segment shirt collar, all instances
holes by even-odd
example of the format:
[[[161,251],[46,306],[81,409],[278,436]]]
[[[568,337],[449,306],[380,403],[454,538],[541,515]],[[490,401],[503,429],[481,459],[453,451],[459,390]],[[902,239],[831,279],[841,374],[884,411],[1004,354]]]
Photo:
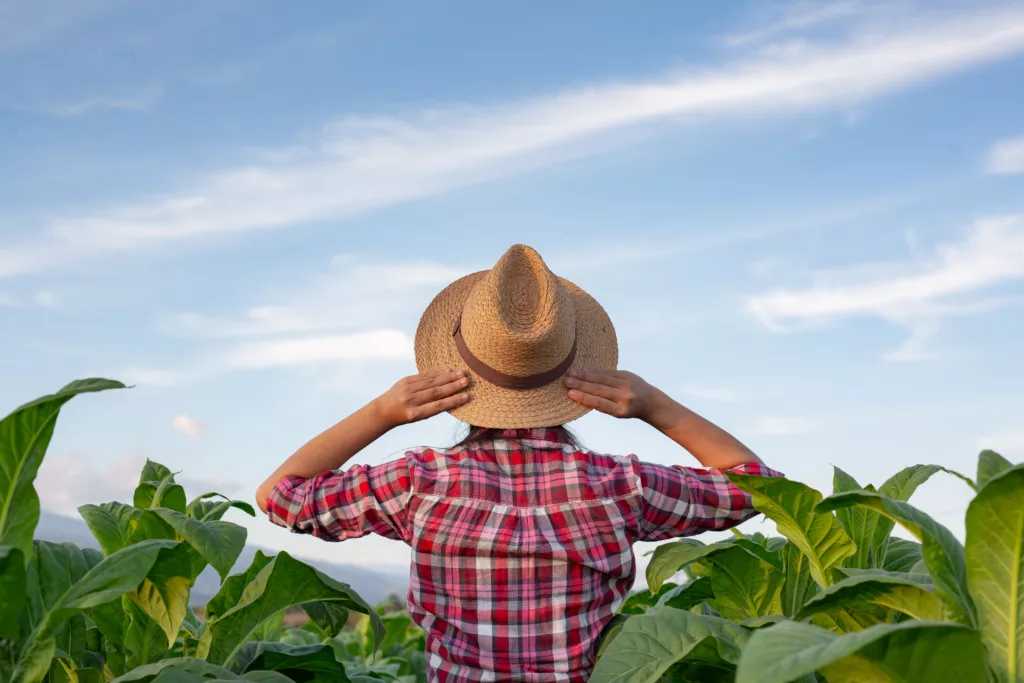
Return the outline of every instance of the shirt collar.
[[[510,439],[533,440],[545,441],[562,444],[571,444],[572,442],[568,434],[565,429],[549,427],[545,428],[498,429],[493,432],[494,438]]]

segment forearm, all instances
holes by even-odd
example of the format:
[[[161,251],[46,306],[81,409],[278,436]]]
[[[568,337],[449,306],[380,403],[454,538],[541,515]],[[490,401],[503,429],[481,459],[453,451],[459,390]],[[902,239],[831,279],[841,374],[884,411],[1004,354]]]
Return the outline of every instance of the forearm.
[[[339,469],[355,455],[386,433],[392,426],[382,416],[375,400],[315,437],[300,448],[269,476],[257,490],[257,505],[266,513],[266,499],[273,488],[281,479],[291,476],[309,479],[322,473]]]
[[[748,448],[729,433],[677,402],[660,390],[655,389],[650,408],[642,418],[692,454],[706,468],[727,469],[748,463],[761,463],[760,459]]]

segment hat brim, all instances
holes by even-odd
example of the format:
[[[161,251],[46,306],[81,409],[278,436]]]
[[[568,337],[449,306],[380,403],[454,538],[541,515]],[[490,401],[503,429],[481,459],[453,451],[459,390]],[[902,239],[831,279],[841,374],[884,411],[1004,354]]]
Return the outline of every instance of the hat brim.
[[[441,370],[465,370],[470,378],[468,391],[469,401],[449,413],[459,420],[478,427],[509,429],[558,426],[582,417],[592,409],[570,400],[562,377],[542,387],[525,390],[508,389],[489,383],[473,373],[459,355],[453,336],[455,325],[471,289],[489,271],[480,271],[459,279],[440,292],[426,309],[419,323],[415,339],[415,354],[418,370],[423,373]],[[573,283],[563,278],[558,278],[575,305],[577,352],[571,368],[586,368],[611,371],[617,368],[618,354],[616,334],[609,316],[596,300]]]

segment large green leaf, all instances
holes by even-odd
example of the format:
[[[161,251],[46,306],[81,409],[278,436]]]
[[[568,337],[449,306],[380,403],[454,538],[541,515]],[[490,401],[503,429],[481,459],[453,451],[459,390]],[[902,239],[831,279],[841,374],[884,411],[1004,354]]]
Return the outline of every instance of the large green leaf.
[[[880,624],[861,631],[840,635],[811,625],[798,622],[785,622],[755,632],[744,649],[737,673],[736,683],[788,683],[819,670],[832,683],[984,683],[985,677],[981,642],[976,630],[957,624],[909,621],[895,624]]]
[[[410,614],[406,611],[384,614],[380,616],[384,629],[380,638],[374,628],[374,622],[370,619],[365,617],[361,619],[356,629],[361,638],[363,649],[362,655],[365,663],[375,663],[392,655],[405,644],[412,621]]]
[[[139,484],[143,483],[147,481],[157,483],[163,480],[169,476],[173,477],[172,471],[167,467],[160,463],[147,459],[140,474]]]
[[[159,482],[148,507],[155,508],[168,508],[184,514],[186,510],[187,501],[183,487],[175,482],[172,473]]]
[[[610,646],[627,621],[632,618],[632,615],[615,614],[610,622],[606,624],[599,638],[596,653],[596,659],[600,659]],[[347,661],[347,657],[341,657],[342,661]]]
[[[902,501],[895,501],[877,493],[863,491],[837,494],[821,502],[818,507],[824,510],[838,509],[851,505],[861,505],[869,507],[899,523],[921,542],[923,559],[939,593],[944,597],[951,608],[950,618],[973,625],[976,621],[974,606],[967,588],[966,577],[966,565],[963,546],[947,528],[938,523],[925,513]]]
[[[108,555],[130,544],[135,520],[141,512],[132,506],[117,502],[110,502],[97,505],[89,504],[77,508],[80,514],[99,544],[104,554]]]
[[[18,618],[26,602],[26,564],[23,553],[20,549],[8,546],[0,546],[0,604],[0,639],[5,638],[13,640],[18,636],[19,631]]]
[[[207,604],[205,610],[205,617],[208,623],[214,621],[234,607],[240,602],[246,587],[253,582],[262,570],[273,561],[274,557],[265,555],[262,551],[257,550],[249,567],[243,572],[229,576],[222,584],[219,590]]]
[[[154,507],[166,507],[184,513],[186,508],[186,500],[184,490],[180,485],[175,482],[175,473],[165,466],[152,460],[147,459],[140,475],[139,483],[133,495],[134,506],[142,510]]]
[[[823,497],[819,492],[801,483],[778,477],[765,477],[735,474],[728,474],[729,478],[737,487],[751,495],[753,507],[776,523],[779,532],[800,549],[810,560],[809,570],[812,578],[822,587],[830,585],[832,569],[841,565],[843,560],[856,552],[856,548],[834,515],[818,511],[816,507]]]
[[[976,485],[979,491],[992,479],[1013,467],[1012,463],[1001,455],[991,450],[984,450],[979,455],[977,469]]]
[[[232,508],[240,509],[251,517],[255,517],[256,513],[254,509],[248,502],[230,499],[222,494],[214,492],[208,492],[197,497],[190,502],[185,511],[188,516],[203,521],[213,521],[221,519],[226,512]],[[209,500],[212,498],[219,498],[222,500]]]
[[[683,539],[676,541],[662,544],[656,547],[646,570],[646,576],[648,587],[652,593],[657,593],[661,588],[662,584],[679,572],[682,567],[700,557],[699,553],[701,548],[707,547],[702,543],[693,539]]]
[[[26,631],[30,632],[42,623],[64,594],[80,581],[91,565],[86,552],[70,543],[57,543],[46,541],[35,541],[33,554],[26,573],[27,619],[25,623]],[[85,624],[83,615],[71,615],[50,632],[55,650],[63,651],[65,659],[80,663],[84,655],[85,643]],[[63,675],[63,669],[57,673]]]
[[[923,575],[898,574],[879,570],[861,570],[834,584],[808,600],[797,615],[797,620],[803,620],[814,614],[833,612],[839,609],[856,609],[867,603],[876,605],[903,613],[918,619],[942,622],[946,617],[946,605],[934,591],[930,578]]]
[[[843,634],[861,631],[873,626],[889,621],[890,614],[887,610],[871,605],[863,605],[856,608],[838,608],[825,612],[819,612],[812,615],[810,619],[810,623],[838,634]]]
[[[890,538],[882,568],[886,571],[901,573],[909,573],[923,558],[921,544],[913,540],[898,538]]]
[[[78,394],[125,387],[122,383],[104,379],[88,379],[72,382],[54,394],[42,397],[20,407],[0,421],[0,546],[11,546],[20,549],[26,562],[32,553],[32,536],[39,519],[39,500],[33,484],[53,433],[57,418],[63,405]]]
[[[785,575],[781,570],[755,556],[742,547],[735,546],[708,555],[707,560],[714,566],[710,577],[712,588],[723,617],[735,622],[781,613],[780,594]]]
[[[967,533],[966,552],[968,585],[977,607],[978,621],[990,664],[1000,683],[1018,683],[1024,680],[1024,464],[1002,472],[988,479],[968,508],[966,520]]]
[[[298,680],[315,676],[325,680],[340,683],[347,683],[348,679],[343,665],[337,660],[331,647],[322,644],[299,646],[295,646],[274,642],[259,642],[249,641],[242,646],[234,660],[232,670],[239,673],[257,670],[279,671]]]
[[[633,593],[624,600],[618,612],[622,614],[641,614],[646,613],[649,609],[657,604],[661,598],[679,586],[672,583],[666,583],[661,586],[658,592],[654,593],[648,590],[640,590]]]
[[[247,533],[245,528],[233,523],[221,521],[213,521],[203,522],[189,517],[182,512],[165,508],[154,508],[144,512],[139,519],[155,514],[174,531],[177,538],[189,544],[193,550],[192,556],[193,580],[199,575],[207,563],[214,567],[223,581],[235,563],[245,544]]]
[[[140,606],[126,599],[123,603],[127,620],[124,638],[125,669],[129,670],[162,660],[167,655],[168,647],[167,637],[160,623],[155,619],[149,616]]]
[[[771,547],[766,543],[761,543],[755,540],[745,537],[739,537],[731,540],[732,545],[743,548],[751,554],[780,571],[784,570],[784,565],[782,557],[782,549],[786,543],[786,539],[782,538],[767,539],[776,543],[771,543]]]
[[[835,516],[856,546],[856,552],[845,562],[846,566],[865,569],[869,567],[869,557],[871,552],[872,542],[879,515],[871,510],[857,506],[853,506],[835,511]],[[834,466],[833,487],[833,493],[839,493],[865,489],[853,477],[838,467]]]
[[[36,590],[30,590],[30,601],[45,608],[34,621],[34,628],[24,643],[14,674],[15,683],[38,683],[46,674],[56,650],[56,637],[63,624],[82,610],[106,603],[132,590],[141,584],[158,557],[160,550],[174,546],[172,541],[149,541],[125,548],[112,554],[76,578],[83,566],[90,564],[83,552],[80,560],[63,544],[37,544],[43,550],[36,559],[38,564]],[[60,567],[65,568],[72,580],[55,578]],[[58,597],[53,596],[66,584],[66,588]]]
[[[340,583],[281,551],[261,569],[245,588],[236,604],[214,618],[210,618],[199,643],[198,653],[200,657],[219,664],[225,664],[233,658],[242,644],[264,621],[289,607],[316,601],[332,602],[370,616],[377,639],[383,638],[384,628],[379,616],[346,584]]]
[[[204,679],[238,680],[238,676],[226,668],[192,657],[168,659],[137,668],[115,679],[112,683],[151,683],[162,673],[170,669],[189,674],[194,674]]]
[[[112,645],[118,649],[124,649],[123,635],[126,629],[127,619],[126,611],[121,598],[87,609],[86,614],[102,635],[108,645]]]
[[[920,485],[924,483],[935,473],[942,468],[932,465],[915,465],[903,469],[888,479],[878,490],[879,494],[895,501],[907,502]],[[888,517],[878,516],[871,542],[871,567],[879,568],[883,567],[887,548],[894,525],[894,520]]]
[[[792,543],[787,543],[783,550],[784,579],[780,595],[780,605],[782,614],[788,617],[794,617],[809,597],[813,595],[818,591],[818,587],[810,576],[810,559],[805,555]]]
[[[350,612],[345,607],[329,602],[313,602],[303,605],[303,609],[312,622],[328,637],[336,637],[347,624]]]
[[[139,587],[128,594],[128,598],[151,618],[163,631],[167,639],[167,647],[173,645],[187,612],[192,567],[187,545],[180,543],[172,547],[161,550],[157,559]]]
[[[715,664],[728,668],[738,663],[741,649],[750,636],[747,630],[726,620],[669,608],[662,608],[648,614],[630,617],[604,651],[597,663],[590,678],[590,683],[643,683],[656,680],[674,664],[683,660]]]
[[[682,585],[677,586],[661,596],[655,606],[660,607],[665,606],[682,610],[688,610],[703,602],[713,600],[715,596],[712,587],[712,581],[710,577],[700,577]]]

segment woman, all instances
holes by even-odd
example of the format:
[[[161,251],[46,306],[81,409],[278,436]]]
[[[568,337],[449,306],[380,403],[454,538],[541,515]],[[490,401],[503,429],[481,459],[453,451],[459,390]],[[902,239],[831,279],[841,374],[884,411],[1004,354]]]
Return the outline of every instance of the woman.
[[[419,374],[399,381],[389,391],[307,443],[270,476],[257,492],[258,503],[274,523],[333,542],[374,532],[412,546],[410,612],[426,633],[429,676],[431,681],[585,681],[593,665],[595,644],[633,584],[636,567],[631,545],[729,528],[755,515],[749,497],[731,484],[724,472],[777,476],[739,441],[631,373],[618,371],[615,329],[602,307],[575,284],[553,275],[535,250],[516,244],[491,269],[464,277],[440,292],[422,316],[414,343]],[[563,425],[593,409],[618,418],[642,419],[690,452],[705,469],[669,467],[581,450]],[[446,411],[472,426],[468,438],[451,449],[418,448],[385,465],[340,467],[387,431]]]

